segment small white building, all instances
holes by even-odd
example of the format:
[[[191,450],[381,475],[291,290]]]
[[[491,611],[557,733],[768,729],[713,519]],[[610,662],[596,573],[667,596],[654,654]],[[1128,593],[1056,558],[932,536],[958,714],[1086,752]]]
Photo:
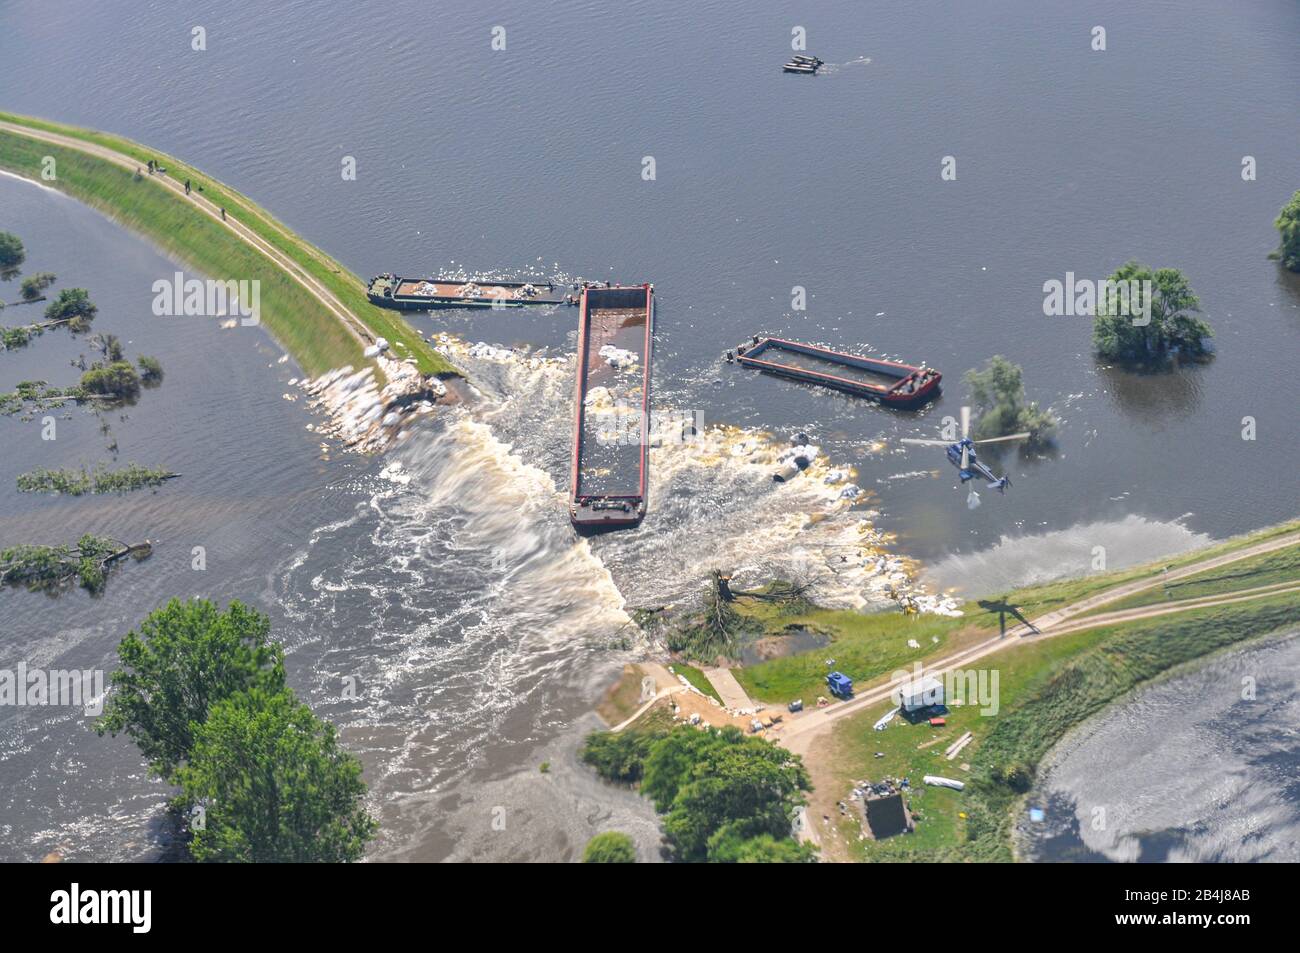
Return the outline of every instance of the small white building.
[[[942,682],[931,676],[924,676],[902,686],[895,692],[895,699],[903,711],[908,713],[931,707],[944,705],[944,687]]]

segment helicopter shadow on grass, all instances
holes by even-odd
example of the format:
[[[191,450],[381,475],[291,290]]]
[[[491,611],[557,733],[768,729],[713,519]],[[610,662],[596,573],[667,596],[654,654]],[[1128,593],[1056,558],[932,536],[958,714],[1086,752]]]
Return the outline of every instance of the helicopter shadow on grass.
[[[1005,637],[1007,630],[1006,620],[1009,615],[1030,629],[1033,633],[1038,634],[1039,630],[1021,612],[1019,607],[1009,603],[1005,597],[999,599],[985,599],[976,601],[978,606],[988,612],[997,612],[999,616],[999,629],[1000,637]]]

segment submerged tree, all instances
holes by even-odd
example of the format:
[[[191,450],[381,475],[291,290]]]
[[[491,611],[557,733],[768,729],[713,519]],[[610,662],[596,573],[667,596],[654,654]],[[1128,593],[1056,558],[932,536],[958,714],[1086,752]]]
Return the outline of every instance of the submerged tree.
[[[1024,388],[1022,368],[1000,355],[995,355],[986,364],[982,370],[968,370],[963,379],[970,391],[972,405],[978,416],[973,436],[977,439],[989,439],[1026,431],[1031,435],[1025,445],[1031,448],[1045,448],[1053,442],[1058,421],[1049,410],[1041,409],[1037,403],[1027,401]]]
[[[119,360],[100,366],[93,366],[84,373],[80,381],[80,390],[85,397],[122,401],[129,401],[139,396],[142,384],[140,376],[131,364],[123,360]]]
[[[1283,208],[1274,224],[1280,233],[1281,243],[1276,255],[1285,267],[1292,271],[1300,272],[1300,190],[1298,190]]]
[[[148,468],[132,464],[117,470],[110,470],[100,464],[93,471],[68,469],[54,470],[40,468],[17,476],[17,487],[20,492],[51,493],[73,496],[95,493],[125,492],[146,487],[157,487],[165,481],[176,478],[181,475],[162,468]]]
[[[25,249],[22,241],[18,236],[6,231],[0,231],[0,279],[9,280],[17,275],[20,267],[25,259]]]
[[[1099,293],[1094,320],[1093,343],[1098,356],[1106,360],[1135,365],[1164,364],[1174,353],[1191,358],[1204,357],[1208,352],[1207,340],[1214,334],[1207,322],[1196,316],[1199,311],[1199,300],[1190,287],[1188,280],[1177,268],[1152,269],[1133,260],[1118,268],[1109,280],[1118,288],[1150,288],[1136,296],[1129,294],[1114,296]]]
[[[135,631],[130,631],[117,648],[122,667],[111,675],[113,690],[105,712],[95,725],[98,734],[124,732],[134,740],[157,776],[178,784],[178,770],[191,756],[195,729],[205,721],[212,706],[238,692],[255,687],[278,693],[284,686],[283,651],[269,639],[270,625],[268,617],[234,600],[224,612],[208,600],[173,601],[149,614]]]
[[[67,326],[74,335],[88,330],[97,310],[84,289],[68,289],[46,308],[44,321],[13,327],[0,327],[0,349],[11,350],[25,346],[33,338],[42,335],[45,331]],[[56,279],[52,273],[39,273],[24,280],[21,293],[24,302],[40,301],[43,291]]]
[[[162,382],[164,375],[162,365],[156,357],[141,355],[137,359],[142,385],[146,387],[155,387]]]
[[[24,279],[20,287],[20,295],[24,302],[38,301],[45,291],[56,281],[56,277],[53,273],[45,272],[39,272]]]
[[[187,803],[203,810],[203,823],[192,827],[191,853],[197,861],[244,862],[352,862],[360,859],[378,827],[363,803],[366,790],[359,759],[338,747],[335,727],[317,717],[288,690],[270,691],[261,687],[235,693],[212,706],[202,724],[197,724],[188,761],[179,771],[179,780]]]
[[[59,294],[46,308],[45,317],[48,324],[67,324],[74,333],[81,333],[88,330],[97,312],[97,306],[92,302],[86,289],[80,288],[63,289]]]
[[[134,545],[126,545],[110,538],[86,534],[73,546],[21,545],[0,550],[0,585],[21,586],[34,591],[54,592],[75,582],[93,595],[103,591],[110,566],[129,556],[136,559],[146,558],[153,550],[148,542]]]

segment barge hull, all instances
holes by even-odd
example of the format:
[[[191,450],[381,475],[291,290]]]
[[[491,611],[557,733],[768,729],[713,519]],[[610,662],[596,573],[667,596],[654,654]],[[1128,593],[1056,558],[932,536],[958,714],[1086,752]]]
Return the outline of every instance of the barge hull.
[[[651,366],[654,310],[653,285],[583,288],[580,307],[570,508],[571,521],[581,533],[634,526],[645,516],[647,497]],[[621,357],[636,356],[632,365],[619,368],[600,350],[608,345]]]
[[[742,365],[801,382],[815,384],[858,396],[876,400],[891,406],[915,406],[937,396],[942,376],[937,370],[833,351],[813,345],[773,338],[761,338],[753,344],[737,350],[737,359]]]
[[[568,290],[548,282],[500,281],[489,279],[414,278],[385,274],[374,277],[367,287],[367,298],[375,305],[397,310],[425,311],[447,309],[510,308],[532,306],[553,306],[571,303],[573,297]]]

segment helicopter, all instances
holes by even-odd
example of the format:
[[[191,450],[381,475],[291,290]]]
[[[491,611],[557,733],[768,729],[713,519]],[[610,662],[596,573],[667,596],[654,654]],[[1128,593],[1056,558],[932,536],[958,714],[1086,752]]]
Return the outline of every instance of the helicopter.
[[[981,440],[973,440],[969,437],[970,407],[964,405],[961,409],[961,440],[955,441],[915,438],[902,438],[902,443],[931,446],[945,446],[948,459],[958,470],[962,485],[978,476],[986,480],[990,489],[996,489],[1000,494],[1012,484],[1008,476],[998,477],[983,463],[978,460],[975,446],[1029,438],[1030,433],[1026,432]],[[972,509],[978,505],[978,495],[972,490],[968,501]]]

